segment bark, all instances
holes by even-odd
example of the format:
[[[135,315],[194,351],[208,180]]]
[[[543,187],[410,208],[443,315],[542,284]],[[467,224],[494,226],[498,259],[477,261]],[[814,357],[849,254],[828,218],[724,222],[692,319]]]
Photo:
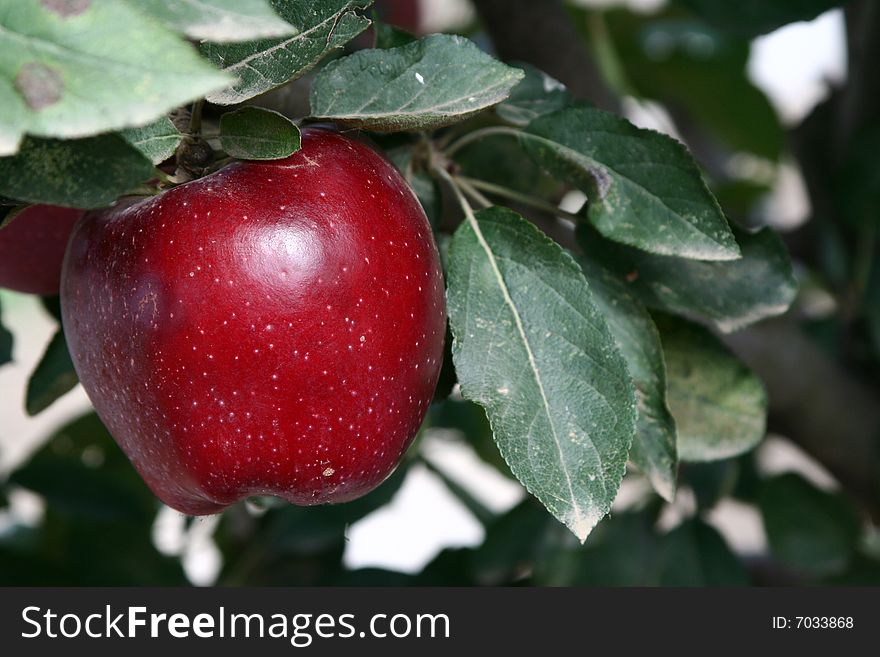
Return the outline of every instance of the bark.
[[[859,381],[822,351],[801,331],[793,320],[785,318],[766,322],[743,331],[726,336],[725,340],[744,361],[757,372],[766,385],[770,401],[770,424],[773,431],[788,437],[820,462],[854,495],[860,499],[875,521],[880,520],[880,392]]]

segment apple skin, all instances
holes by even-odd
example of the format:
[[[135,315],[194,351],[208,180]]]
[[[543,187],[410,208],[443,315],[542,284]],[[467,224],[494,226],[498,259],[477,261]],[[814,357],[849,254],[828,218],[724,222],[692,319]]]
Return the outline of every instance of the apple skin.
[[[370,146],[329,130],[305,128],[301,150],[289,158],[268,162],[236,162],[212,174],[148,199],[85,216],[74,231],[63,266],[61,302],[66,339],[78,374],[101,419],[154,493],[168,505],[186,514],[211,514],[247,496],[273,495],[298,505],[345,502],[368,493],[393,471],[423,420],[439,375],[445,332],[444,288],[438,252],[424,211],[399,172]]]
[[[0,231],[0,287],[31,294],[58,295],[63,258],[70,234],[75,224],[83,213],[79,210],[48,205],[34,205],[25,209]]]

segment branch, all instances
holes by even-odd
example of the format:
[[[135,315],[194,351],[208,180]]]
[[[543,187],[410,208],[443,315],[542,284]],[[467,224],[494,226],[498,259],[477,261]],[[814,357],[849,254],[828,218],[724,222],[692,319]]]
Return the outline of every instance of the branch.
[[[839,103],[836,138],[839,152],[847,150],[860,130],[875,124],[880,116],[880,76],[875,68],[880,57],[880,7],[875,0],[862,0],[846,6],[845,12],[847,27],[848,51],[848,83],[842,91]]]
[[[766,385],[771,403],[770,421],[774,430],[789,438],[824,465],[846,489],[863,503],[875,521],[880,520],[880,392],[856,380],[809,339],[791,319],[785,318],[762,323],[740,332],[725,336],[725,340],[743,360],[757,372]]]

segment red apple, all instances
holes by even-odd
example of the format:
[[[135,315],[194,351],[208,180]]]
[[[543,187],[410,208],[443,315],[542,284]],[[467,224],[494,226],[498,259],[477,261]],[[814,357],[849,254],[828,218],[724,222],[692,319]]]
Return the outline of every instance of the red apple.
[[[65,261],[61,301],[66,336],[76,370],[101,419],[156,495],[169,505],[187,514],[209,514],[246,496],[273,495],[301,505],[348,501],[369,492],[391,473],[420,426],[435,387],[441,364],[445,322],[444,288],[437,249],[423,210],[398,171],[369,146],[329,130],[305,129],[301,151],[286,159],[269,162],[236,162],[215,173],[136,203],[85,216],[74,231]]]
[[[63,257],[70,234],[82,211],[48,205],[34,205],[25,209],[0,231],[0,287],[27,293],[46,295],[58,295]]]

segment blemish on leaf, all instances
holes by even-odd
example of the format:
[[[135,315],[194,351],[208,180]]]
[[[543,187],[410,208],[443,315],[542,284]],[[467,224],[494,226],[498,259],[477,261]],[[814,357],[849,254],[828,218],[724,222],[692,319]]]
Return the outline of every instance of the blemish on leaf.
[[[601,167],[589,167],[589,171],[595,183],[597,193],[600,199],[604,199],[606,196],[614,181],[608,171]]]
[[[21,68],[15,79],[15,87],[24,98],[27,105],[32,109],[39,111],[56,103],[61,99],[64,86],[63,80],[59,72],[39,62],[27,62]]]
[[[638,270],[633,270],[626,274],[626,281],[630,283],[634,283],[639,277],[639,273]]]
[[[91,4],[91,0],[41,0],[41,4],[48,10],[64,18],[67,18],[79,15],[88,10]]]

